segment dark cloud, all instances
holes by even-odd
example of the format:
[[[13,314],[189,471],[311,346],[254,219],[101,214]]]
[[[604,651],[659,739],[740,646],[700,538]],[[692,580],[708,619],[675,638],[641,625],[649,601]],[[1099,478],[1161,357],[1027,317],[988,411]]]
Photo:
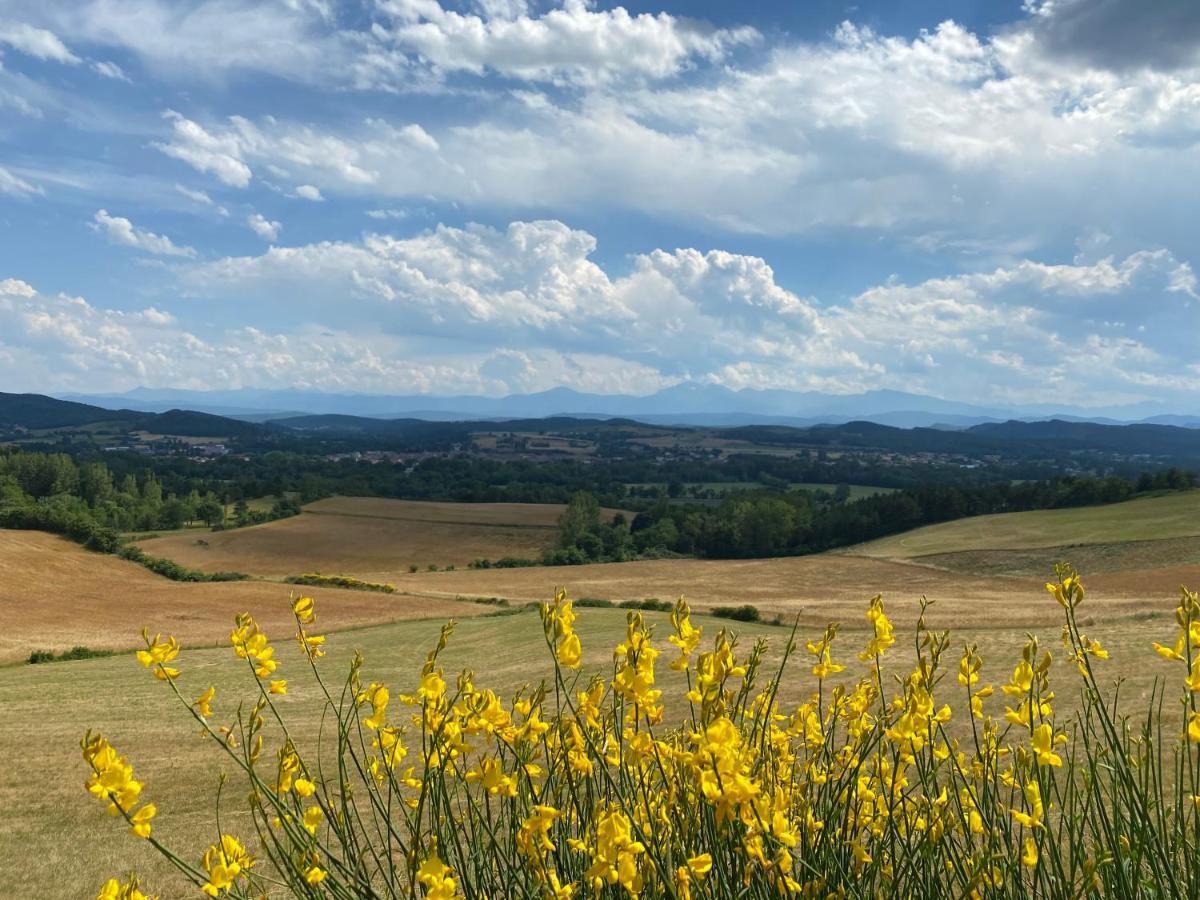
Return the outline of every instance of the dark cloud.
[[[1139,68],[1173,70],[1200,62],[1200,0],[1046,0],[1035,16],[1033,26],[1042,44],[1050,54],[1078,59],[1094,66],[1118,71]]]

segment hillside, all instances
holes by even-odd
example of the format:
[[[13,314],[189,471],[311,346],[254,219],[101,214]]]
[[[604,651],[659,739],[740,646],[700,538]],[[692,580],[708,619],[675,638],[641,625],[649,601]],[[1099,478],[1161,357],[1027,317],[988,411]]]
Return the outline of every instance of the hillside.
[[[289,586],[259,582],[175,583],[116,557],[90,552],[62,538],[39,532],[0,530],[0,663],[26,658],[33,649],[65,650],[78,643],[98,650],[136,647],[143,624],[174,633],[182,642],[208,644],[226,638],[235,614],[253,608],[266,630],[286,637],[294,628],[287,602]],[[326,626],[331,629],[426,616],[470,616],[486,609],[474,604],[425,600],[418,603],[400,596],[306,587],[305,591],[322,600]]]
[[[252,437],[271,433],[269,427],[206,413],[175,409],[160,413],[148,413],[125,409],[113,410],[36,394],[13,394],[0,392],[0,427],[18,427],[30,430],[78,428],[108,423],[118,430],[133,432],[140,431],[157,435],[187,437]]]
[[[207,571],[232,570],[273,578],[315,571],[327,574],[343,574],[376,581],[394,581],[408,572],[409,566],[464,566],[478,558],[497,559],[506,556],[536,558],[557,539],[557,521],[564,508],[560,505],[496,503],[491,504],[445,503],[366,498],[332,498],[307,505],[301,515],[257,526],[197,536],[194,531],[140,542],[147,552]]]
[[[1200,537],[1200,491],[1188,491],[1142,498],[1105,506],[1044,510],[972,517],[925,527],[858,546],[852,550],[853,554],[888,559],[916,559],[935,554],[948,554],[967,551],[993,551],[1064,547],[1072,545],[1103,545]]]

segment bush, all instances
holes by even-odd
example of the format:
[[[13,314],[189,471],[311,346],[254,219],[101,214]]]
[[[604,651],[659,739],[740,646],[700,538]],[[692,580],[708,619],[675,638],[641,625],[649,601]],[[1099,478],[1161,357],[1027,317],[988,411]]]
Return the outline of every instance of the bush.
[[[291,576],[285,579],[286,583],[301,585],[333,587],[364,591],[394,593],[396,589],[392,583],[377,583],[365,581],[350,576],[336,575],[325,575],[318,573],[306,573],[301,575]]]
[[[511,568],[532,567],[540,565],[539,561],[534,559],[506,556],[495,561],[491,564],[495,568]]]
[[[1200,628],[1200,596],[1185,590],[1159,649],[1113,664],[1075,614],[1085,595],[1074,573],[1063,569],[1051,589],[1062,615],[1065,660],[1055,659],[1031,636],[1019,653],[985,664],[974,647],[925,628],[923,605],[913,639],[898,646],[881,598],[870,601],[866,645],[845,646],[835,625],[768,660],[765,641],[742,650],[723,629],[704,643],[683,600],[673,607],[670,665],[683,673],[668,683],[642,614],[633,610],[602,673],[587,670],[573,606],[562,594],[540,610],[547,660],[545,685],[504,703],[479,674],[446,672],[443,660],[455,626],[447,624],[421,667],[395,685],[367,681],[361,657],[335,675],[325,669],[311,601],[294,606],[303,661],[318,683],[306,716],[274,697],[276,654],[250,616],[239,617],[233,650],[246,658],[247,699],[204,691],[208,672],[190,673],[172,641],[147,642],[151,669],[244,783],[222,795],[247,804],[237,811],[220,809],[215,846],[178,855],[156,837],[152,843],[196,888],[229,896],[436,897],[728,897],[1187,897],[1200,885],[1197,746],[1200,742],[1200,713],[1191,675],[1192,637]],[[99,734],[88,733],[81,746],[101,808],[120,798],[122,825],[148,837],[159,796],[130,789],[136,766]],[[1153,701],[1117,698],[1101,681],[1118,681],[1118,666],[1162,666]],[[1064,690],[1078,697],[1069,711],[1051,700]],[[797,705],[782,703],[781,683],[801,698]]]
[[[0,528],[46,531],[64,536],[90,550],[105,553],[114,553],[121,547],[121,537],[115,530],[101,524],[84,514],[56,507],[48,503],[38,503],[0,508]]]
[[[149,570],[169,579],[182,582],[225,582],[246,580],[250,577],[244,573],[230,572],[206,572],[185,567],[169,559],[152,556],[135,546],[130,545],[121,548],[118,554],[121,558],[138,563]]]
[[[616,606],[611,600],[600,598],[582,598],[574,602],[575,607],[580,608],[612,608]]]
[[[739,606],[719,606],[711,609],[710,614],[715,617],[753,623],[761,620],[760,611],[754,605],[746,604]]]
[[[669,611],[674,607],[671,603],[654,598],[647,598],[642,600],[634,599],[623,601],[617,605],[621,608],[663,612]]]
[[[78,645],[68,650],[56,654],[52,651],[42,650],[32,651],[28,659],[28,664],[34,664],[108,657],[114,655],[114,651],[108,650],[94,650],[84,646]]]

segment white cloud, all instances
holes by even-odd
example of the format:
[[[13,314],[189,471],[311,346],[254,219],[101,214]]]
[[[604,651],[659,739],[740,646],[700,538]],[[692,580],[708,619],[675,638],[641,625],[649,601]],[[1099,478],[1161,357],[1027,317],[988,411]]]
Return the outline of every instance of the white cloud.
[[[196,257],[196,251],[190,247],[177,245],[169,238],[137,227],[127,218],[112,216],[102,208],[95,214],[91,227],[103,235],[112,243],[135,248],[152,254],[185,257]]]
[[[267,241],[272,242],[277,240],[282,227],[278,221],[273,221],[269,220],[261,214],[256,212],[250,215],[247,220],[247,224],[258,236]]]
[[[250,182],[253,172],[240,159],[240,148],[236,137],[229,134],[215,136],[199,125],[172,110],[164,112],[164,117],[172,122],[172,137],[170,141],[154,145],[162,152],[188,164],[198,171],[212,174],[225,184],[234,187],[245,188]]]
[[[844,228],[885,232],[914,241],[948,233],[958,248],[1036,244],[1050,233],[1080,233],[1090,220],[1125,221],[1134,232],[1159,221],[1164,204],[1179,203],[1181,190],[1196,201],[1200,169],[1200,71],[1114,73],[1048,60],[1030,34],[1015,30],[987,39],[949,21],[908,41],[846,24],[827,42],[781,44],[750,66],[725,68],[702,79],[609,90],[598,86],[564,97],[560,91],[493,93],[486,107],[437,128],[373,118],[336,128],[272,118],[194,125],[200,145],[219,144],[244,185],[252,165],[278,165],[329,194],[406,199],[419,197],[501,209],[629,209],[651,217],[729,231],[776,235],[818,233]],[[465,18],[425,3],[417,25]],[[168,146],[190,146],[180,137]]]
[[[305,184],[298,186],[295,190],[295,195],[300,198],[316,202],[325,200],[319,189],[312,185]]]
[[[456,392],[497,394],[545,388],[560,381],[603,392],[647,393],[663,385],[656,371],[613,356],[563,353],[552,350],[449,351],[430,356],[426,344],[367,329],[355,332],[314,325],[300,325],[288,333],[243,326],[202,335],[155,306],[129,312],[95,306],[81,298],[39,293],[24,281],[0,279],[0,381],[13,390],[50,390],[117,391],[148,384],[194,389],[254,387],[432,393]],[[508,357],[520,359],[524,364],[512,364]]]
[[[371,218],[378,220],[403,220],[409,216],[408,210],[400,209],[374,209],[366,211],[366,215]]]
[[[114,80],[129,82],[130,79],[120,66],[113,62],[109,61],[93,61],[92,66],[93,70],[104,77]]]
[[[660,78],[676,75],[696,60],[718,61],[734,46],[755,41],[759,35],[751,28],[715,29],[680,20],[666,13],[632,15],[621,6],[610,10],[592,10],[584,0],[570,0],[533,18],[523,4],[486,5],[481,16],[448,10],[435,0],[381,0],[379,7],[393,18],[395,24],[385,35],[396,47],[418,56],[441,72],[466,72],[477,75],[489,70],[504,76],[523,80],[594,84],[630,76]]]
[[[5,44],[22,53],[40,60],[51,61],[73,65],[77,64],[81,61],[53,32],[22,23],[0,24],[0,44]]]
[[[368,329],[434,344],[494,346],[622,358],[656,373],[664,384],[683,378],[718,381],[733,387],[783,387],[846,391],[888,387],[976,401],[1085,403],[1146,399],[1148,378],[1177,390],[1189,380],[1187,338],[1200,324],[1200,309],[1186,293],[1188,266],[1165,250],[1147,250],[1085,264],[1053,264],[1029,259],[996,269],[911,283],[891,281],[863,291],[844,304],[824,305],[783,288],[764,259],[716,250],[657,250],[634,258],[630,273],[614,277],[590,259],[597,245],[594,236],[556,221],[514,222],[505,229],[443,227],[405,240],[374,234],[359,242],[325,242],[201,264],[183,273],[187,290],[214,300],[224,297],[254,300],[254,309],[269,317],[285,297],[287,316],[318,319],[342,330]]]
[[[26,196],[44,193],[41,188],[15,175],[4,167],[0,165],[0,194],[7,194],[17,196]]]
[[[228,209],[214,201],[210,195],[203,191],[192,189],[176,183],[173,188],[183,196],[197,203],[211,207],[222,216],[229,216]]]

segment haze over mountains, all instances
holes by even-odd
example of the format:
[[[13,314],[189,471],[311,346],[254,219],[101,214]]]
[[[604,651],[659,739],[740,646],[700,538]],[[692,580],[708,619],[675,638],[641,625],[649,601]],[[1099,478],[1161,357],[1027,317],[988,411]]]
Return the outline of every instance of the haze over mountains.
[[[1145,423],[1200,427],[1200,413],[1149,403],[1127,406],[1078,407],[1044,404],[1009,407],[975,405],[905,392],[880,390],[851,395],[781,390],[733,390],[717,385],[685,383],[645,396],[582,393],[567,388],[501,397],[410,395],[343,394],[298,390],[263,390],[255,389],[200,391],[140,388],[117,395],[62,394],[58,397],[109,408],[161,412],[179,408],[259,421],[303,414],[337,414],[383,418],[417,418],[437,421],[498,418],[536,418],[549,416],[626,417],[657,424],[733,425],[746,424],[811,425],[866,421],[906,428],[936,426],[962,428],[989,422],[1056,419],[1111,423]]]

